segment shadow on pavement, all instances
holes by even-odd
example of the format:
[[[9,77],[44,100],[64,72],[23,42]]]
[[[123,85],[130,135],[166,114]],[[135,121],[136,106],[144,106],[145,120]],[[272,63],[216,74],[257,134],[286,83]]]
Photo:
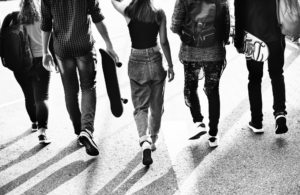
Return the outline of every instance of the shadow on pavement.
[[[46,162],[40,165],[34,169],[20,176],[14,180],[4,185],[0,188],[0,194],[5,194],[11,191],[24,183],[39,173],[46,169],[52,165],[56,163],[65,157],[82,148],[77,145],[77,141],[76,140],[72,142],[65,148],[59,153],[55,156]]]
[[[22,154],[16,159],[12,161],[7,164],[0,167],[0,172],[1,172],[14,165],[29,158],[33,156],[43,149],[45,146],[46,145],[39,144],[38,145],[31,149],[32,150],[27,151]]]
[[[24,138],[31,134],[31,128],[28,129],[23,133],[10,141],[8,143],[2,144],[0,146],[0,151],[11,145],[15,143],[23,138]]]
[[[60,169],[49,176],[45,179],[34,186],[30,189],[25,192],[24,195],[30,195],[34,194],[45,195],[62,185],[66,182],[70,180],[75,177],[82,172],[87,168],[93,163],[97,160],[94,158],[85,162],[85,161],[81,160],[73,162]]]
[[[147,173],[148,169],[146,166],[141,169],[125,182],[124,181],[131,173],[141,162],[141,152],[139,152],[126,166],[126,168],[124,169],[119,173],[101,189],[94,195],[102,195],[106,194],[117,195],[115,194],[121,195],[126,194],[127,191]],[[117,188],[123,181],[124,183],[118,188]]]
[[[146,195],[150,194],[155,195],[172,195],[179,189],[177,181],[175,172],[174,172],[173,168],[170,168],[166,174],[161,177],[133,194],[134,195]],[[158,188],[159,185],[159,190]]]

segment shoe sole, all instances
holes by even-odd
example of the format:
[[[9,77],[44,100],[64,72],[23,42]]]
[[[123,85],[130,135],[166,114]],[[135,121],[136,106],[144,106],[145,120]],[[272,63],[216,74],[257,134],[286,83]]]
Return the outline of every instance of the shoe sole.
[[[257,129],[248,124],[248,128],[249,128],[255,133],[264,133],[264,129],[263,128],[261,129]]]
[[[146,166],[148,166],[152,164],[153,162],[152,158],[151,157],[151,150],[150,149],[147,149],[143,150],[143,158],[142,163]]]
[[[35,132],[39,129],[31,129],[31,132]]]
[[[39,144],[50,144],[51,142],[51,140],[39,140]]]
[[[198,133],[197,134],[190,137],[189,140],[192,140],[199,139],[199,138],[207,133],[207,131],[202,131]]]
[[[91,156],[97,156],[99,155],[99,151],[95,143],[88,137],[84,135],[81,135],[79,139],[83,146],[85,146],[86,150],[86,153]]]
[[[218,146],[218,143],[214,142],[212,142],[208,141],[210,147],[213,148]]]

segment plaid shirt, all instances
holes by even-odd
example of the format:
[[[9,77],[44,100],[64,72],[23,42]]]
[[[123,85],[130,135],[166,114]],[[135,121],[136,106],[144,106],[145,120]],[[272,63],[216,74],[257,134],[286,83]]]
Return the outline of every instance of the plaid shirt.
[[[56,55],[63,58],[70,57],[77,57],[82,56],[86,54],[92,50],[95,41],[92,35],[91,24],[90,18],[87,16],[90,15],[94,24],[102,21],[104,17],[101,13],[98,0],[42,0],[41,9],[42,16],[41,27],[42,31],[50,32],[53,26],[54,50]]]

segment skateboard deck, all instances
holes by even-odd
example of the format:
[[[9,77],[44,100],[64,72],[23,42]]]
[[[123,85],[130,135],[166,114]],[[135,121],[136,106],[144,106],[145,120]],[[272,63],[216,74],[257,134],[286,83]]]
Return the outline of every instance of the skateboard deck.
[[[259,62],[263,62],[267,60],[269,56],[269,50],[266,44],[261,40],[256,37],[250,33],[246,31],[244,31],[244,53],[246,57],[247,61],[251,59]],[[230,35],[231,37],[235,37],[235,27],[231,27],[230,31]]]
[[[99,49],[102,59],[102,65],[105,82],[108,96],[110,101],[110,106],[112,114],[116,117],[120,117],[122,115],[123,111],[123,103],[127,102],[126,98],[124,101],[121,97],[120,91],[117,74],[116,70],[116,66],[120,67],[122,65],[120,62],[116,63],[112,56],[107,52],[103,49]]]

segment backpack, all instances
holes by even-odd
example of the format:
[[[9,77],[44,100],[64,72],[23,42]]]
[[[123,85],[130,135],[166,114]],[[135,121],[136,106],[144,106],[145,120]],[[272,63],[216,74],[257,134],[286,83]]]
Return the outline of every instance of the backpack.
[[[292,37],[299,38],[300,36],[300,4],[299,0],[276,0],[277,14],[279,25],[281,29],[282,34]]]
[[[29,41],[29,37],[25,25],[20,24],[17,20],[18,12],[13,12],[7,15],[4,21],[1,28],[0,41],[0,55],[2,62],[3,66],[15,72],[21,73],[25,73],[29,71],[29,70],[33,65],[33,56],[30,47]],[[11,21],[13,23],[10,25]]]
[[[204,1],[193,1],[188,7],[187,13],[184,22],[182,26],[181,33],[180,37],[182,42],[189,46],[194,47],[198,47],[203,48],[212,46],[215,42],[215,38],[216,38],[215,34],[216,29],[214,27],[214,22],[216,18],[216,3],[208,3]]]

